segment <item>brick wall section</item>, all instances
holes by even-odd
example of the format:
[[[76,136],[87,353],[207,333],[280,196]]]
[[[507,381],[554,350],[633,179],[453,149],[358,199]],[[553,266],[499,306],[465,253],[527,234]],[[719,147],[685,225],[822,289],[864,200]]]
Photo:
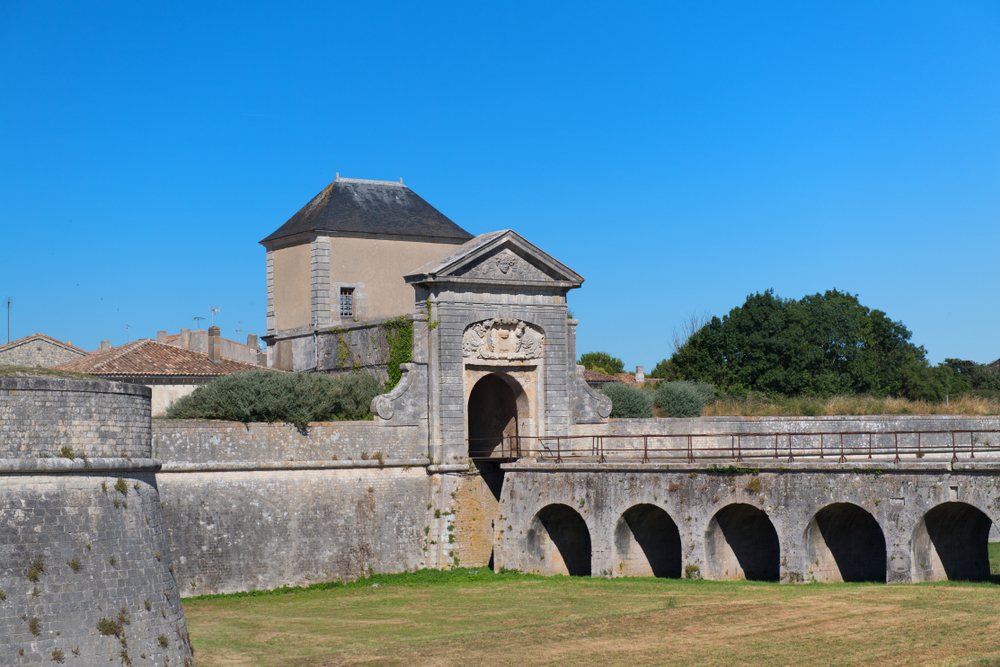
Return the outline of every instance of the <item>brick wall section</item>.
[[[193,665],[177,583],[171,570],[171,560],[155,476],[156,462],[149,460],[149,391],[144,387],[108,382],[44,378],[1,378],[0,385],[0,426],[6,451],[0,452],[0,588],[6,596],[0,603],[0,665],[49,665],[57,648],[71,664],[94,666],[119,662],[122,645],[116,637],[100,635],[96,625],[104,617],[115,618],[123,606],[131,619],[124,628],[128,654],[135,663],[142,652],[162,665],[168,657],[172,666]],[[68,443],[92,457],[86,462],[38,458],[36,454],[57,448]],[[33,582],[28,577],[30,561],[43,556],[44,569]],[[31,618],[38,618],[37,636],[31,632]],[[143,458],[122,459],[122,451]],[[124,492],[114,489],[120,478]],[[161,634],[169,644],[160,646]]]
[[[41,453],[57,457],[63,446],[71,448],[75,454],[91,457],[115,457],[150,458],[151,436],[149,416],[151,390],[145,386],[99,380],[84,380],[60,378],[0,377],[0,458],[38,458]]]
[[[41,367],[50,368],[80,358],[85,355],[81,352],[75,352],[42,339],[36,338],[0,351],[0,365],[9,365],[31,367]]]

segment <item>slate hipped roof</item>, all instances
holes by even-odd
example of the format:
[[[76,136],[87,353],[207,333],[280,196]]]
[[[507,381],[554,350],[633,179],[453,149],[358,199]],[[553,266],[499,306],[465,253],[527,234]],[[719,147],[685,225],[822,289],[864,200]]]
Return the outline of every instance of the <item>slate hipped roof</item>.
[[[143,339],[102,352],[95,352],[85,357],[59,365],[55,369],[86,373],[99,376],[168,377],[214,377],[257,369],[256,365],[225,359],[215,362],[210,361],[207,354]]]
[[[402,183],[344,178],[338,177],[276,231],[259,243],[266,244],[284,238],[317,231],[363,234],[424,237],[447,241],[462,242],[472,238],[471,234],[458,226]]]

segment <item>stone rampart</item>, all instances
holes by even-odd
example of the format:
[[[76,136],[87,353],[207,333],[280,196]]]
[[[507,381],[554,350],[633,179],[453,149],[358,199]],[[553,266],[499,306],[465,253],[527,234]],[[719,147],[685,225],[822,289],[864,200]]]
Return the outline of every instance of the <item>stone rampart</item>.
[[[589,456],[599,448],[608,456],[636,455],[648,448],[650,458],[687,458],[688,443],[683,436],[692,435],[690,447],[695,458],[718,457],[760,458],[771,457],[789,458],[840,455],[842,443],[845,457],[852,458],[895,458],[897,450],[904,456],[924,458],[951,458],[952,444],[966,455],[974,451],[984,455],[1000,456],[1000,417],[948,415],[881,415],[874,416],[768,417],[708,417],[689,419],[614,419],[604,424],[583,424],[574,426],[568,439],[559,443],[564,455]],[[544,442],[523,441],[521,450],[549,454],[555,449],[550,437]]]
[[[155,457],[163,461],[166,471],[181,463],[238,462],[253,462],[356,461],[371,460],[379,452],[387,459],[426,459],[427,449],[416,427],[379,428],[373,421],[311,423],[305,433],[290,424],[187,421],[158,421],[154,422],[153,448]]]
[[[305,434],[289,424],[246,424],[226,422],[157,422],[153,425],[153,451],[164,463],[158,476],[171,549],[184,596],[300,585],[338,579],[352,580],[371,571],[392,572],[440,566],[441,553],[435,544],[447,540],[446,520],[450,491],[443,493],[440,475],[428,475],[427,440],[418,426],[378,427],[373,421],[310,423]]]
[[[68,447],[75,454],[90,457],[150,457],[150,390],[140,385],[99,380],[34,377],[0,377],[0,458],[25,458],[36,459],[43,455],[59,456],[62,447]]]
[[[137,663],[143,653],[155,664],[193,665],[177,584],[173,574],[155,474],[160,464],[151,458],[149,388],[118,383],[47,378],[1,378],[0,383],[0,428],[5,449],[0,460],[0,619],[0,665],[38,665],[58,662],[94,666],[116,661]],[[71,459],[58,455],[64,445],[87,457]]]

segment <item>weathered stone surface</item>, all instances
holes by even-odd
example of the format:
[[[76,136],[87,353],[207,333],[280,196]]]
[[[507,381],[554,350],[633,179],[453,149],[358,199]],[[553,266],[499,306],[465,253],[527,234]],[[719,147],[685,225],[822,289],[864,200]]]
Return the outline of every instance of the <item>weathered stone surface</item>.
[[[42,456],[59,456],[62,447],[68,447],[73,453],[90,457],[109,456],[148,457],[150,449],[150,422],[149,418],[151,390],[145,386],[100,380],[36,377],[0,377],[0,458],[38,458]]]
[[[0,588],[4,593],[0,605],[0,665],[51,664],[56,650],[74,664],[97,666],[120,660],[123,648],[135,663],[143,652],[158,665],[169,657],[172,665],[193,665],[178,589],[173,574],[155,475],[160,463],[151,459],[148,388],[108,382],[58,379],[1,378],[0,383],[0,425],[7,448],[0,460]],[[119,636],[99,633],[98,624],[104,617],[116,623],[121,612],[129,619],[117,629]],[[89,458],[38,458],[39,454],[57,453],[64,444]]]
[[[985,463],[952,465],[940,462],[884,463],[814,463],[747,462],[744,470],[722,470],[701,464],[579,463],[562,464],[518,462],[504,465],[506,478],[500,504],[495,554],[498,566],[528,571],[613,576],[652,572],[654,563],[678,563],[687,575],[713,579],[770,578],[786,582],[860,580],[899,582],[985,578],[989,573],[986,546],[990,523],[1000,518],[1000,465]],[[670,521],[660,521],[654,539],[639,546],[642,530],[621,526],[630,510],[646,506],[662,510]],[[677,574],[676,567],[662,569]]]

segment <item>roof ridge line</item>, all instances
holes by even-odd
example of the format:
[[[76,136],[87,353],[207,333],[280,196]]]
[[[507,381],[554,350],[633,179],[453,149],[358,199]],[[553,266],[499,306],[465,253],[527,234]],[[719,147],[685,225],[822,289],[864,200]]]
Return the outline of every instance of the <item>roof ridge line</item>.
[[[346,178],[338,176],[333,183],[348,183],[371,184],[393,185],[399,187],[407,187],[402,182],[392,181],[387,181],[367,179]]]

